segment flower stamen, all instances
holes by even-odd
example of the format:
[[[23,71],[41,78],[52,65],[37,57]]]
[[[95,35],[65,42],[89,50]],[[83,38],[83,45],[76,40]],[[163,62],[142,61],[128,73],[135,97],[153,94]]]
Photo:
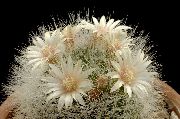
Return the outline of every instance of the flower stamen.
[[[134,78],[134,72],[130,69],[126,67],[125,67],[121,70],[120,75],[120,77],[122,81],[126,84],[131,84],[133,82]]]
[[[78,83],[79,83],[78,80],[77,80],[70,76],[67,76],[65,80],[63,80],[63,87],[65,92],[71,92],[76,91],[79,86]]]
[[[45,46],[42,50],[42,55],[45,60],[49,63],[52,64],[56,64],[58,61],[59,56],[58,55],[55,51],[56,51],[54,47],[50,46]]]

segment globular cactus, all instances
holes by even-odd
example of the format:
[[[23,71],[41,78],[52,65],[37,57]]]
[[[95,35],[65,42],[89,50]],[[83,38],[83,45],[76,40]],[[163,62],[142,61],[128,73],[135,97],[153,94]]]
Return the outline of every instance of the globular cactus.
[[[32,43],[21,51],[22,55],[17,57],[18,65],[14,65],[14,74],[10,83],[11,85],[7,86],[7,91],[15,96],[18,106],[15,110],[15,114],[14,119],[42,119],[73,118],[78,119],[82,118],[95,119],[106,119],[110,118],[131,119],[160,119],[169,118],[163,97],[159,93],[153,86],[153,80],[159,77],[155,61],[150,61],[153,59],[146,51],[146,39],[142,36],[135,36],[133,28],[125,25],[119,20],[109,19],[107,22],[105,16],[102,16],[99,20],[92,16],[92,21],[85,19],[79,19],[72,23],[64,27],[60,27],[50,31],[42,29],[40,35],[36,35],[32,37]]]

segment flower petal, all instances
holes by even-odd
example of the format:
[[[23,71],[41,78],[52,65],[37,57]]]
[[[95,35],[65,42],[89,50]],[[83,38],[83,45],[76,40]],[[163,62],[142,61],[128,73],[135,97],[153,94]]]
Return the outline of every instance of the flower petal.
[[[31,60],[26,64],[29,65],[30,65],[41,60],[41,58],[36,58]]]
[[[44,38],[47,43],[50,43],[51,41],[51,37],[50,32],[46,32],[44,35]]]
[[[65,100],[65,105],[67,109],[70,105],[71,108],[73,100],[73,99],[71,95],[67,94],[66,93]]]
[[[59,95],[63,93],[60,91],[56,91],[52,93],[47,97],[46,102],[48,102],[52,99],[54,99],[59,96],[61,96]]]
[[[27,54],[30,55],[39,55],[40,57],[41,53],[38,51],[28,51]]]
[[[114,22],[109,28],[111,30],[115,28],[117,24],[118,25],[120,21],[121,20],[118,20]]]
[[[61,95],[58,101],[58,110],[61,110],[65,103],[65,95],[63,95],[65,94]]]
[[[40,51],[42,49],[36,46],[30,46],[26,48],[30,51]]]
[[[111,26],[114,21],[114,19],[110,19],[107,23],[106,27],[109,28],[109,26]]]
[[[80,89],[76,91],[78,92],[78,93],[83,95],[86,96],[88,95],[82,90]]]
[[[122,81],[118,80],[111,89],[110,93],[111,92],[113,92],[120,88],[124,83]]]
[[[33,55],[35,54],[31,55],[33,54],[30,54],[26,55],[26,58],[40,58],[40,56],[38,55]]]
[[[127,94],[128,92],[129,97],[132,97],[132,90],[130,86],[128,85],[123,86],[125,87]]]
[[[120,68],[121,69],[119,64],[117,62],[113,61],[111,61],[111,62],[113,66],[116,70],[118,72],[120,72]]]
[[[100,24],[103,28],[104,26],[105,28],[106,22],[105,16],[102,16],[100,20]]]
[[[97,27],[99,25],[98,20],[94,17],[92,17],[94,23]]]
[[[45,46],[45,44],[43,40],[41,38],[37,37],[36,38],[37,42],[41,45],[41,47]]]
[[[47,86],[50,87],[58,87],[59,85],[60,84],[56,83],[52,82],[54,83],[47,83]]]
[[[75,94],[75,98],[81,105],[85,105],[85,103],[82,97],[79,93],[77,93]]]
[[[58,69],[55,65],[49,64],[49,65],[51,68],[54,74],[61,79],[62,79],[62,75],[63,75],[59,68]]]
[[[59,90],[59,88],[57,87],[53,88],[52,88],[45,93],[48,94],[52,92],[54,93],[54,92]]]
[[[123,30],[132,29],[131,27],[123,25],[121,25],[117,27],[113,30],[117,31],[121,31],[123,28]]]
[[[46,78],[42,78],[41,81],[42,81],[50,83],[55,83],[57,85],[58,80],[52,77],[44,77]]]
[[[32,70],[36,69],[42,62],[43,61],[38,61],[40,62],[36,62],[33,67]]]

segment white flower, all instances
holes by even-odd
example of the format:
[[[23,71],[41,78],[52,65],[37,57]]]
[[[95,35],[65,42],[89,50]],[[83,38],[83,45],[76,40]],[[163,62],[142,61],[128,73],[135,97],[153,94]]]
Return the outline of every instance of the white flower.
[[[52,99],[59,98],[58,101],[58,109],[61,110],[65,103],[65,106],[66,108],[70,106],[72,106],[73,100],[73,99],[83,105],[85,104],[83,99],[82,96],[86,96],[86,91],[90,91],[88,90],[92,89],[92,83],[87,79],[89,74],[92,73],[93,69],[90,69],[86,71],[82,71],[81,63],[79,60],[73,67],[73,62],[71,57],[69,57],[67,63],[64,61],[61,62],[61,66],[62,70],[53,65],[50,65],[50,66],[52,70],[51,74],[54,77],[42,79],[47,82],[47,86],[51,89],[46,93],[49,94],[47,98],[47,101],[49,101]]]
[[[112,34],[109,39],[108,37],[106,40],[108,44],[108,48],[110,51],[117,52],[118,51],[121,55],[124,50],[129,50],[129,46],[133,44],[130,42],[134,39],[131,38],[129,38],[127,37],[121,36],[121,33],[119,32],[120,33]]]
[[[123,30],[131,29],[130,27],[122,25],[118,25],[120,22],[120,20],[118,20],[114,22],[114,19],[110,19],[106,24],[106,20],[105,16],[102,16],[99,22],[98,21],[94,16],[93,18],[93,22],[94,24],[89,23],[84,20],[83,19],[81,23],[85,25],[88,29],[93,29],[93,32],[97,33],[97,36],[99,36],[103,35],[107,33],[115,32]]]
[[[112,60],[112,64],[116,71],[117,72],[111,72],[107,75],[111,76],[111,78],[118,78],[118,80],[111,89],[111,92],[115,91],[121,87],[123,85],[126,92],[128,93],[129,97],[131,97],[133,92],[139,97],[147,96],[148,94],[147,90],[151,88],[149,81],[152,80],[154,75],[156,75],[156,72],[151,72],[147,70],[147,68],[151,63],[150,59],[149,61],[148,58],[149,57],[144,58],[144,53],[140,50],[139,50],[136,56],[132,56],[132,55],[129,51],[125,52],[121,55],[118,53],[116,53],[116,54],[118,61],[119,62],[113,61]]]
[[[114,22],[114,19],[110,19],[106,24],[106,21],[105,16],[102,16],[100,20],[100,22],[98,22],[98,20],[94,17],[93,16],[94,28],[95,26],[94,30],[95,28],[94,32],[97,32],[97,36],[103,35],[109,32],[110,32],[119,24],[120,20],[118,20]]]
[[[118,20],[114,22],[114,19],[110,19],[106,24],[106,21],[105,16],[102,16],[99,22],[98,21],[97,19],[93,17],[93,23],[95,24],[88,23],[87,21],[83,20],[81,21],[81,25],[84,26],[85,29],[89,29],[92,30],[95,36],[94,37],[94,41],[95,43],[98,47],[98,49],[104,49],[108,48],[111,51],[117,51],[117,50],[121,51],[125,48],[128,48],[132,39],[128,38],[127,34],[127,30],[132,28],[124,25],[118,25],[120,22],[120,20]],[[99,37],[102,36],[104,37]]]
[[[65,48],[64,47],[63,41],[62,37],[63,37],[59,29],[58,29],[51,33],[50,32],[46,32],[44,35],[44,38],[42,39],[39,37],[35,37],[37,38],[33,40],[33,43],[34,45],[28,47],[27,55],[26,57],[28,58],[29,62],[27,63],[28,65],[33,64],[33,69],[34,69],[41,65],[42,66],[44,66],[46,64],[54,64],[58,62],[60,57],[63,53]]]

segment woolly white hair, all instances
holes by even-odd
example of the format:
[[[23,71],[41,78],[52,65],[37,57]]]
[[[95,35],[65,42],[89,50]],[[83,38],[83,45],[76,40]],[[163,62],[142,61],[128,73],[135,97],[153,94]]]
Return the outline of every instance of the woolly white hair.
[[[68,26],[50,31],[41,31],[41,35],[33,37],[33,43],[22,51],[22,56],[17,56],[17,61],[20,65],[13,66],[14,70],[10,84],[6,89],[9,95],[12,94],[16,97],[16,101],[18,105],[17,109],[15,111],[14,119],[44,119],[69,118],[73,118],[77,119],[82,118],[121,118],[126,119],[143,118],[154,119],[169,118],[165,105],[163,97],[155,90],[151,82],[158,77],[158,73],[156,72],[151,60],[144,50],[144,44],[145,38],[141,37],[133,37],[133,33],[128,34],[127,30],[132,30],[132,28],[123,24],[118,20],[114,22],[114,19],[110,19],[106,24],[106,16],[102,16],[99,22],[95,17],[92,18],[92,22],[81,19],[77,23],[68,25]],[[122,70],[123,66],[129,68],[128,70]]]

